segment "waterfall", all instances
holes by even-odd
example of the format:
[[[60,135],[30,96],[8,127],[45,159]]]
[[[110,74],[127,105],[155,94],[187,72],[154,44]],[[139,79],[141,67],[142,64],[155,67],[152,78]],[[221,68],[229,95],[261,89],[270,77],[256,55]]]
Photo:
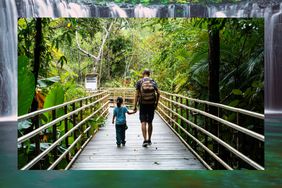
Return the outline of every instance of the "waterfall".
[[[141,18],[152,18],[157,17],[158,8],[157,7],[153,7],[147,8],[149,7],[144,7],[143,5],[139,4],[134,8],[134,17]]]
[[[244,4],[229,4],[217,6],[208,6],[208,17],[244,17],[248,17],[250,16],[249,9],[250,4],[248,3]],[[257,4],[251,8],[252,12],[254,7],[255,9],[258,5]],[[260,8],[259,10],[261,10]]]
[[[18,8],[18,12],[20,17],[90,17],[90,7],[86,5],[70,2],[68,3],[67,1],[63,0],[17,0]]]
[[[16,0],[19,15],[23,17],[39,16],[44,17],[89,17],[93,16],[98,17],[185,17],[259,17],[265,17],[265,97],[265,108],[266,113],[282,113],[282,103],[280,99],[282,95],[282,84],[280,83],[282,72],[282,51],[282,40],[281,36],[282,30],[282,5],[270,4],[262,6],[257,3],[243,3],[205,6],[197,5],[152,5],[148,6],[138,5],[135,6],[126,4],[122,6],[113,4],[110,6],[91,4],[79,3],[75,3],[64,0]],[[0,112],[1,116],[6,115],[16,115],[16,104],[15,100],[10,100],[16,98],[16,93],[11,90],[16,87],[16,80],[11,78],[16,77],[16,40],[15,33],[16,22],[15,17],[11,19],[12,15],[16,15],[14,8],[14,1],[6,0],[1,0],[1,11],[0,24],[1,28],[0,47],[0,84],[1,88],[0,93]],[[13,40],[8,42],[7,39]],[[6,63],[8,62],[15,62],[15,63]]]
[[[175,5],[173,4],[169,5],[168,6],[168,17],[175,17]]]
[[[56,0],[16,0],[18,11],[20,17],[137,17],[139,18],[144,17],[148,18],[157,17],[263,17],[266,13],[271,5],[263,6],[257,3],[245,3],[232,4],[210,5],[206,6],[194,4],[180,4],[158,5],[153,5],[145,6],[141,4],[136,5],[126,4],[121,4],[119,5],[114,3],[98,4],[88,2],[80,1]]]
[[[109,5],[111,13],[110,11],[111,18],[112,17],[121,17],[125,18],[128,17],[126,11],[121,8],[117,5],[113,3],[110,3]]]
[[[190,11],[191,13],[191,6],[188,4],[183,5],[184,7],[183,13],[183,17],[190,17],[191,16]]]
[[[272,15],[272,11],[265,14],[265,72],[265,82],[268,84],[265,84],[265,114],[274,115],[282,115],[282,103],[281,99],[282,93],[282,86],[281,82],[282,76],[282,36],[282,3],[281,3],[279,12]]]
[[[10,0],[1,0],[0,3],[0,121],[4,121],[8,119],[14,119],[17,115],[17,56],[17,14],[16,9],[15,2]]]

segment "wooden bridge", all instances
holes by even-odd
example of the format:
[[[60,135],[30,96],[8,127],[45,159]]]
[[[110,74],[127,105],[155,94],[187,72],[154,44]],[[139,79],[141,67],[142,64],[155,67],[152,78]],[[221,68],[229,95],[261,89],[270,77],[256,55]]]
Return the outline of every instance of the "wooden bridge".
[[[142,147],[143,140],[138,113],[127,116],[128,129],[126,133],[126,146],[117,149],[115,142],[115,129],[111,122],[113,102],[117,96],[123,96],[126,105],[130,108],[134,99],[135,90],[130,88],[109,88],[93,93],[87,97],[80,98],[60,105],[30,113],[17,118],[20,123],[32,125],[28,129],[18,131],[18,139],[19,169],[24,170],[30,169],[101,170],[175,170],[226,169],[255,169],[264,170],[264,115],[257,113],[216,103],[191,98],[162,91],[160,100],[153,124],[152,145],[146,148]],[[212,108],[216,108],[217,114],[210,113]]]

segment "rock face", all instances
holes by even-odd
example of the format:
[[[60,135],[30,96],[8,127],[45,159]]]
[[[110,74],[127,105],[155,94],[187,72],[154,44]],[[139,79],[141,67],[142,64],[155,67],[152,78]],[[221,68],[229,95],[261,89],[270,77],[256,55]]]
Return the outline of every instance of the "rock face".
[[[257,3],[261,8],[264,8],[268,6],[272,6],[279,5],[282,1],[282,0],[254,0],[250,1],[253,3]]]

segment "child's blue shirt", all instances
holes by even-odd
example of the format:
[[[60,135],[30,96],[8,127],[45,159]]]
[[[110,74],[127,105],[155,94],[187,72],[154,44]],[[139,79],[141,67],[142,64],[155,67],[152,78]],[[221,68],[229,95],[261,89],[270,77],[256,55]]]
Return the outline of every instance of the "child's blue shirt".
[[[121,106],[122,107],[116,107],[114,108],[114,112],[113,112],[116,117],[116,123],[117,125],[121,125],[126,123],[126,114],[128,111],[129,110],[125,107]]]

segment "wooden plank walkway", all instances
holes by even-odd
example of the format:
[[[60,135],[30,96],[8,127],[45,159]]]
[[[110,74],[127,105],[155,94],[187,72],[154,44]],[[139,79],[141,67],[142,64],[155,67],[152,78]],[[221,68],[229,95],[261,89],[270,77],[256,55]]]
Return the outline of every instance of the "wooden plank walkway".
[[[113,109],[111,107],[109,116],[104,127],[99,130],[86,147],[72,166],[71,170],[195,170],[206,169],[189,150],[185,146],[180,140],[170,129],[156,113],[153,123],[152,145],[146,148],[142,147],[143,138],[141,131],[141,126],[139,120],[139,112],[133,115],[127,115],[127,123],[129,128],[126,132],[126,146],[118,148],[116,147],[115,134],[115,130],[114,126],[111,122],[112,114]]]

